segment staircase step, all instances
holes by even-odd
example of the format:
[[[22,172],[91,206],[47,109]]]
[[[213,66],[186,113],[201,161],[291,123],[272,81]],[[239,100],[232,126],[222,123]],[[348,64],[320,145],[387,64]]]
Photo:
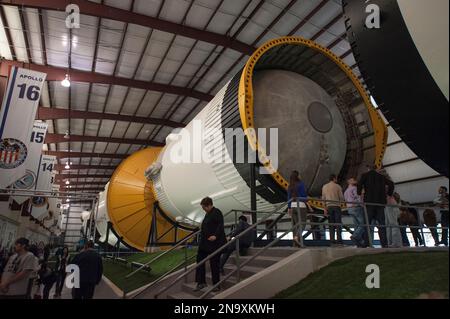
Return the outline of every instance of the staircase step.
[[[199,298],[189,293],[184,291],[181,291],[179,292],[167,295],[167,299],[185,300],[188,299],[195,299]]]
[[[265,268],[259,267],[249,266],[245,266],[240,269],[240,273],[241,279],[245,279],[263,270]],[[225,274],[228,275],[228,274],[236,269],[236,266],[232,264],[226,264],[224,267]],[[236,274],[233,274],[233,277],[236,277]]]
[[[194,291],[197,285],[197,283],[193,282],[191,283],[184,283],[182,286],[182,290],[183,292],[192,296],[194,297],[192,298],[198,298],[202,295],[207,291],[207,289],[212,287],[211,285],[207,285],[209,286],[205,288],[200,291]],[[208,297],[210,298],[216,295],[216,293],[212,292],[211,292]]]
[[[261,255],[262,256],[283,257],[287,257],[293,254],[294,253],[298,252],[298,248],[288,247],[278,247],[274,248],[269,248],[262,252]],[[262,250],[262,248],[249,248],[248,250],[248,254],[246,255],[252,256]]]
[[[283,259],[282,257],[261,256],[257,256],[256,258],[252,260],[249,264],[246,265],[250,266],[263,268],[267,268]],[[240,256],[239,259],[240,263],[246,262],[247,260],[251,258],[251,256]],[[231,256],[229,259],[229,263],[236,265],[236,260],[235,256]]]
[[[231,276],[233,277],[228,278],[225,282],[221,283],[221,286],[222,290],[225,290],[232,287],[233,286],[237,283],[237,281],[236,277]],[[206,278],[208,282],[212,282],[212,278],[211,274],[207,274],[206,277]],[[221,277],[221,281],[223,279],[222,275]]]

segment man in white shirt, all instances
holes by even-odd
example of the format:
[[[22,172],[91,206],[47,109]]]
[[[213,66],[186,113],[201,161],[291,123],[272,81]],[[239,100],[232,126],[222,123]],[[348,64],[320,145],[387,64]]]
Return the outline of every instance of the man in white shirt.
[[[18,238],[15,243],[15,254],[10,257],[2,274],[0,284],[0,299],[25,299],[29,298],[28,288],[30,279],[33,273],[36,269],[37,258],[30,252],[28,250],[29,241],[25,238]]]
[[[345,202],[345,200],[341,186],[337,184],[337,176],[333,174],[330,176],[329,183],[325,184],[322,189],[322,198],[325,202],[326,207],[325,211],[325,216],[328,216],[328,222],[332,224],[342,224],[342,218],[341,203]],[[342,226],[330,225],[329,228],[331,246],[336,244],[341,245],[343,244],[342,237]],[[335,233],[337,233],[337,242],[335,239]]]

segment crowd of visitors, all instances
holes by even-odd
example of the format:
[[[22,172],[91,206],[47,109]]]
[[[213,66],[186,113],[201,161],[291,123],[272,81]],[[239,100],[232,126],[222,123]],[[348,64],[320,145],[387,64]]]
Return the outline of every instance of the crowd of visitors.
[[[416,246],[423,245],[425,240],[419,230],[422,224],[419,212],[407,202],[402,200],[386,171],[372,167],[359,178],[349,177],[344,191],[336,175],[331,175],[328,182],[322,188],[321,197],[323,216],[328,219],[329,236],[331,246],[343,245],[343,226],[351,232],[350,240],[358,247],[371,247],[374,242],[374,228],[378,227],[378,234],[381,248],[410,246],[407,234],[409,228]],[[78,253],[71,257],[68,247],[57,247],[53,252],[50,245],[30,244],[28,239],[20,238],[15,241],[14,249],[9,251],[4,249],[0,254],[0,299],[48,299],[53,289],[53,298],[60,298],[64,289],[68,272],[68,265],[77,265],[79,270],[79,286],[72,289],[72,299],[93,299],[96,285],[100,283],[103,271],[102,259],[95,249],[93,241],[88,241]],[[248,231],[251,226],[245,215],[240,216],[237,224],[229,235],[225,235],[224,217],[221,211],[215,207],[211,198],[207,197],[201,200],[201,207],[206,213],[200,228],[198,247],[196,277],[197,286],[195,290],[199,291],[207,287],[205,260],[210,254],[215,254],[209,261],[215,293],[220,291],[220,275],[225,273],[225,266],[230,255],[239,248],[239,255],[245,255],[256,237],[255,231]],[[288,212],[293,224],[293,244],[298,247],[304,247],[303,237],[309,219],[314,222],[318,212],[310,206],[307,192],[307,188],[298,171],[293,171],[287,188]],[[448,245],[449,196],[447,187],[441,186],[433,204],[440,214],[439,222],[434,209],[428,209],[423,212],[423,224],[428,227],[436,245]],[[217,250],[239,235],[238,243],[229,245],[218,254]],[[352,218],[352,224],[342,224],[342,218],[345,213]],[[310,232],[317,233],[317,227],[310,226]],[[441,240],[437,228],[440,221],[441,227]]]
[[[79,270],[79,287],[75,286],[69,295],[74,299],[92,299],[94,294],[95,287],[101,280],[103,271],[102,260],[99,254],[93,249],[94,245],[92,241],[87,242],[83,248],[77,253],[70,256],[68,246],[62,246],[54,248],[50,245],[38,244],[30,244],[29,240],[23,237],[16,240],[13,249],[3,249],[0,255],[0,299],[49,299],[51,290],[54,290],[53,299],[61,298],[62,293],[66,283],[66,277],[68,273],[67,264],[77,265]]]
[[[424,211],[422,219],[416,208],[412,207],[410,203],[401,199],[400,195],[395,190],[395,186],[392,180],[385,170],[372,166],[359,179],[353,177],[347,178],[347,185],[344,191],[339,183],[336,175],[331,175],[328,182],[322,188],[321,198],[323,205],[323,211],[328,220],[329,235],[331,247],[343,245],[342,234],[342,218],[345,213],[352,218],[350,240],[358,247],[368,247],[373,246],[374,238],[374,228],[377,227],[380,246],[384,248],[396,248],[410,246],[407,228],[412,235],[415,246],[421,246],[425,244],[425,240],[421,231],[422,225],[429,227],[436,246],[443,245],[448,246],[448,189],[443,186],[439,188],[438,195],[433,204],[440,211],[441,237],[439,241],[438,224],[438,219],[434,210],[430,209]],[[293,225],[293,244],[298,247],[299,238],[304,235],[305,226],[307,225],[308,211],[311,212],[311,208],[308,204],[307,186],[301,179],[298,171],[293,171],[287,191],[288,209]],[[313,221],[317,214],[310,214],[309,219]],[[299,209],[295,209],[297,201],[301,203]],[[316,232],[317,224],[313,228],[312,232]]]
[[[358,247],[370,247],[374,245],[374,228],[377,227],[380,245],[384,248],[397,248],[410,245],[406,228],[410,228],[416,246],[423,245],[424,240],[419,232],[420,218],[416,209],[407,202],[403,201],[395,190],[394,183],[385,170],[380,170],[373,166],[358,179],[354,177],[348,178],[345,192],[340,184],[336,175],[330,175],[329,182],[323,185],[321,199],[324,215],[328,220],[329,233],[331,246],[339,246],[344,244],[342,233],[343,229],[342,217],[345,211],[352,219],[349,229],[352,234],[349,239]],[[220,286],[216,285],[220,280],[220,274],[225,275],[224,267],[229,257],[236,249],[236,245],[230,244],[220,253],[216,252],[233,238],[246,231],[250,226],[246,217],[242,215],[233,232],[226,238],[224,228],[224,218],[220,210],[215,207],[211,198],[207,197],[201,201],[201,206],[206,213],[200,229],[199,248],[197,258],[196,280],[197,284],[196,291],[206,288],[206,269],[203,261],[211,255],[215,254],[209,260],[212,276],[212,284],[217,287],[212,291],[220,291]],[[303,238],[308,222],[308,216],[312,220],[317,215],[309,203],[307,188],[298,171],[292,171],[287,189],[288,211],[292,221],[293,245],[299,247],[304,247]],[[435,241],[436,246],[442,244],[448,247],[448,230],[442,230],[440,240],[436,227],[438,223],[434,210],[426,210],[423,215],[425,225],[431,228],[431,233]],[[439,195],[434,202],[441,212],[441,227],[448,227],[448,190],[442,186],[439,190]],[[240,237],[239,246],[239,254],[244,256],[255,238],[254,233],[248,231]],[[310,232],[316,232],[316,228],[311,226]]]

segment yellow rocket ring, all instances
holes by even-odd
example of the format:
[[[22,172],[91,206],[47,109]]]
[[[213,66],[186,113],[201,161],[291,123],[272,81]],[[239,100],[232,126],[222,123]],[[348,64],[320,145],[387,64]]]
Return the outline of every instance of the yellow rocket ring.
[[[375,138],[375,164],[380,168],[385,153],[388,135],[388,130],[382,118],[372,104],[368,95],[362,84],[358,79],[349,66],[345,63],[329,49],[321,46],[313,41],[298,37],[283,37],[268,41],[255,51],[248,61],[243,69],[239,85],[238,99],[240,116],[243,129],[246,135],[252,149],[258,152],[261,162],[271,174],[273,178],[279,185],[285,189],[288,187],[288,182],[272,165],[269,160],[263,147],[258,144],[254,123],[254,106],[253,75],[258,61],[270,50],[276,47],[289,45],[302,46],[313,50],[320,53],[333,62],[341,70],[354,86],[360,95],[368,111],[373,129]],[[314,201],[313,206],[320,207],[324,205]]]
[[[152,222],[152,218],[153,204],[157,201],[154,194],[152,182],[147,180],[143,172],[156,160],[162,148],[153,147],[138,151],[127,158],[117,167],[110,181],[107,196],[107,211],[114,230],[127,244],[139,250],[144,251],[147,245],[149,235]],[[174,241],[175,237],[175,230],[167,231],[174,225],[167,220],[158,215],[156,223],[157,225],[157,238],[162,237],[158,242],[168,243]],[[177,238],[181,238],[185,236],[187,232],[179,230]]]

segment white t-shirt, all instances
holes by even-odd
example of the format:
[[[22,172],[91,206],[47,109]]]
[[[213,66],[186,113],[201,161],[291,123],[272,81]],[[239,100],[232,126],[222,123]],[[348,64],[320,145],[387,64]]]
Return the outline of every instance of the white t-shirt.
[[[31,252],[27,252],[20,256],[17,254],[15,254],[10,257],[2,275],[2,282],[6,281],[13,277],[17,274],[25,270],[30,270],[29,274],[20,280],[11,284],[7,292],[0,291],[0,295],[17,296],[21,296],[26,295],[28,290],[29,280],[37,269],[38,265],[38,260]]]

